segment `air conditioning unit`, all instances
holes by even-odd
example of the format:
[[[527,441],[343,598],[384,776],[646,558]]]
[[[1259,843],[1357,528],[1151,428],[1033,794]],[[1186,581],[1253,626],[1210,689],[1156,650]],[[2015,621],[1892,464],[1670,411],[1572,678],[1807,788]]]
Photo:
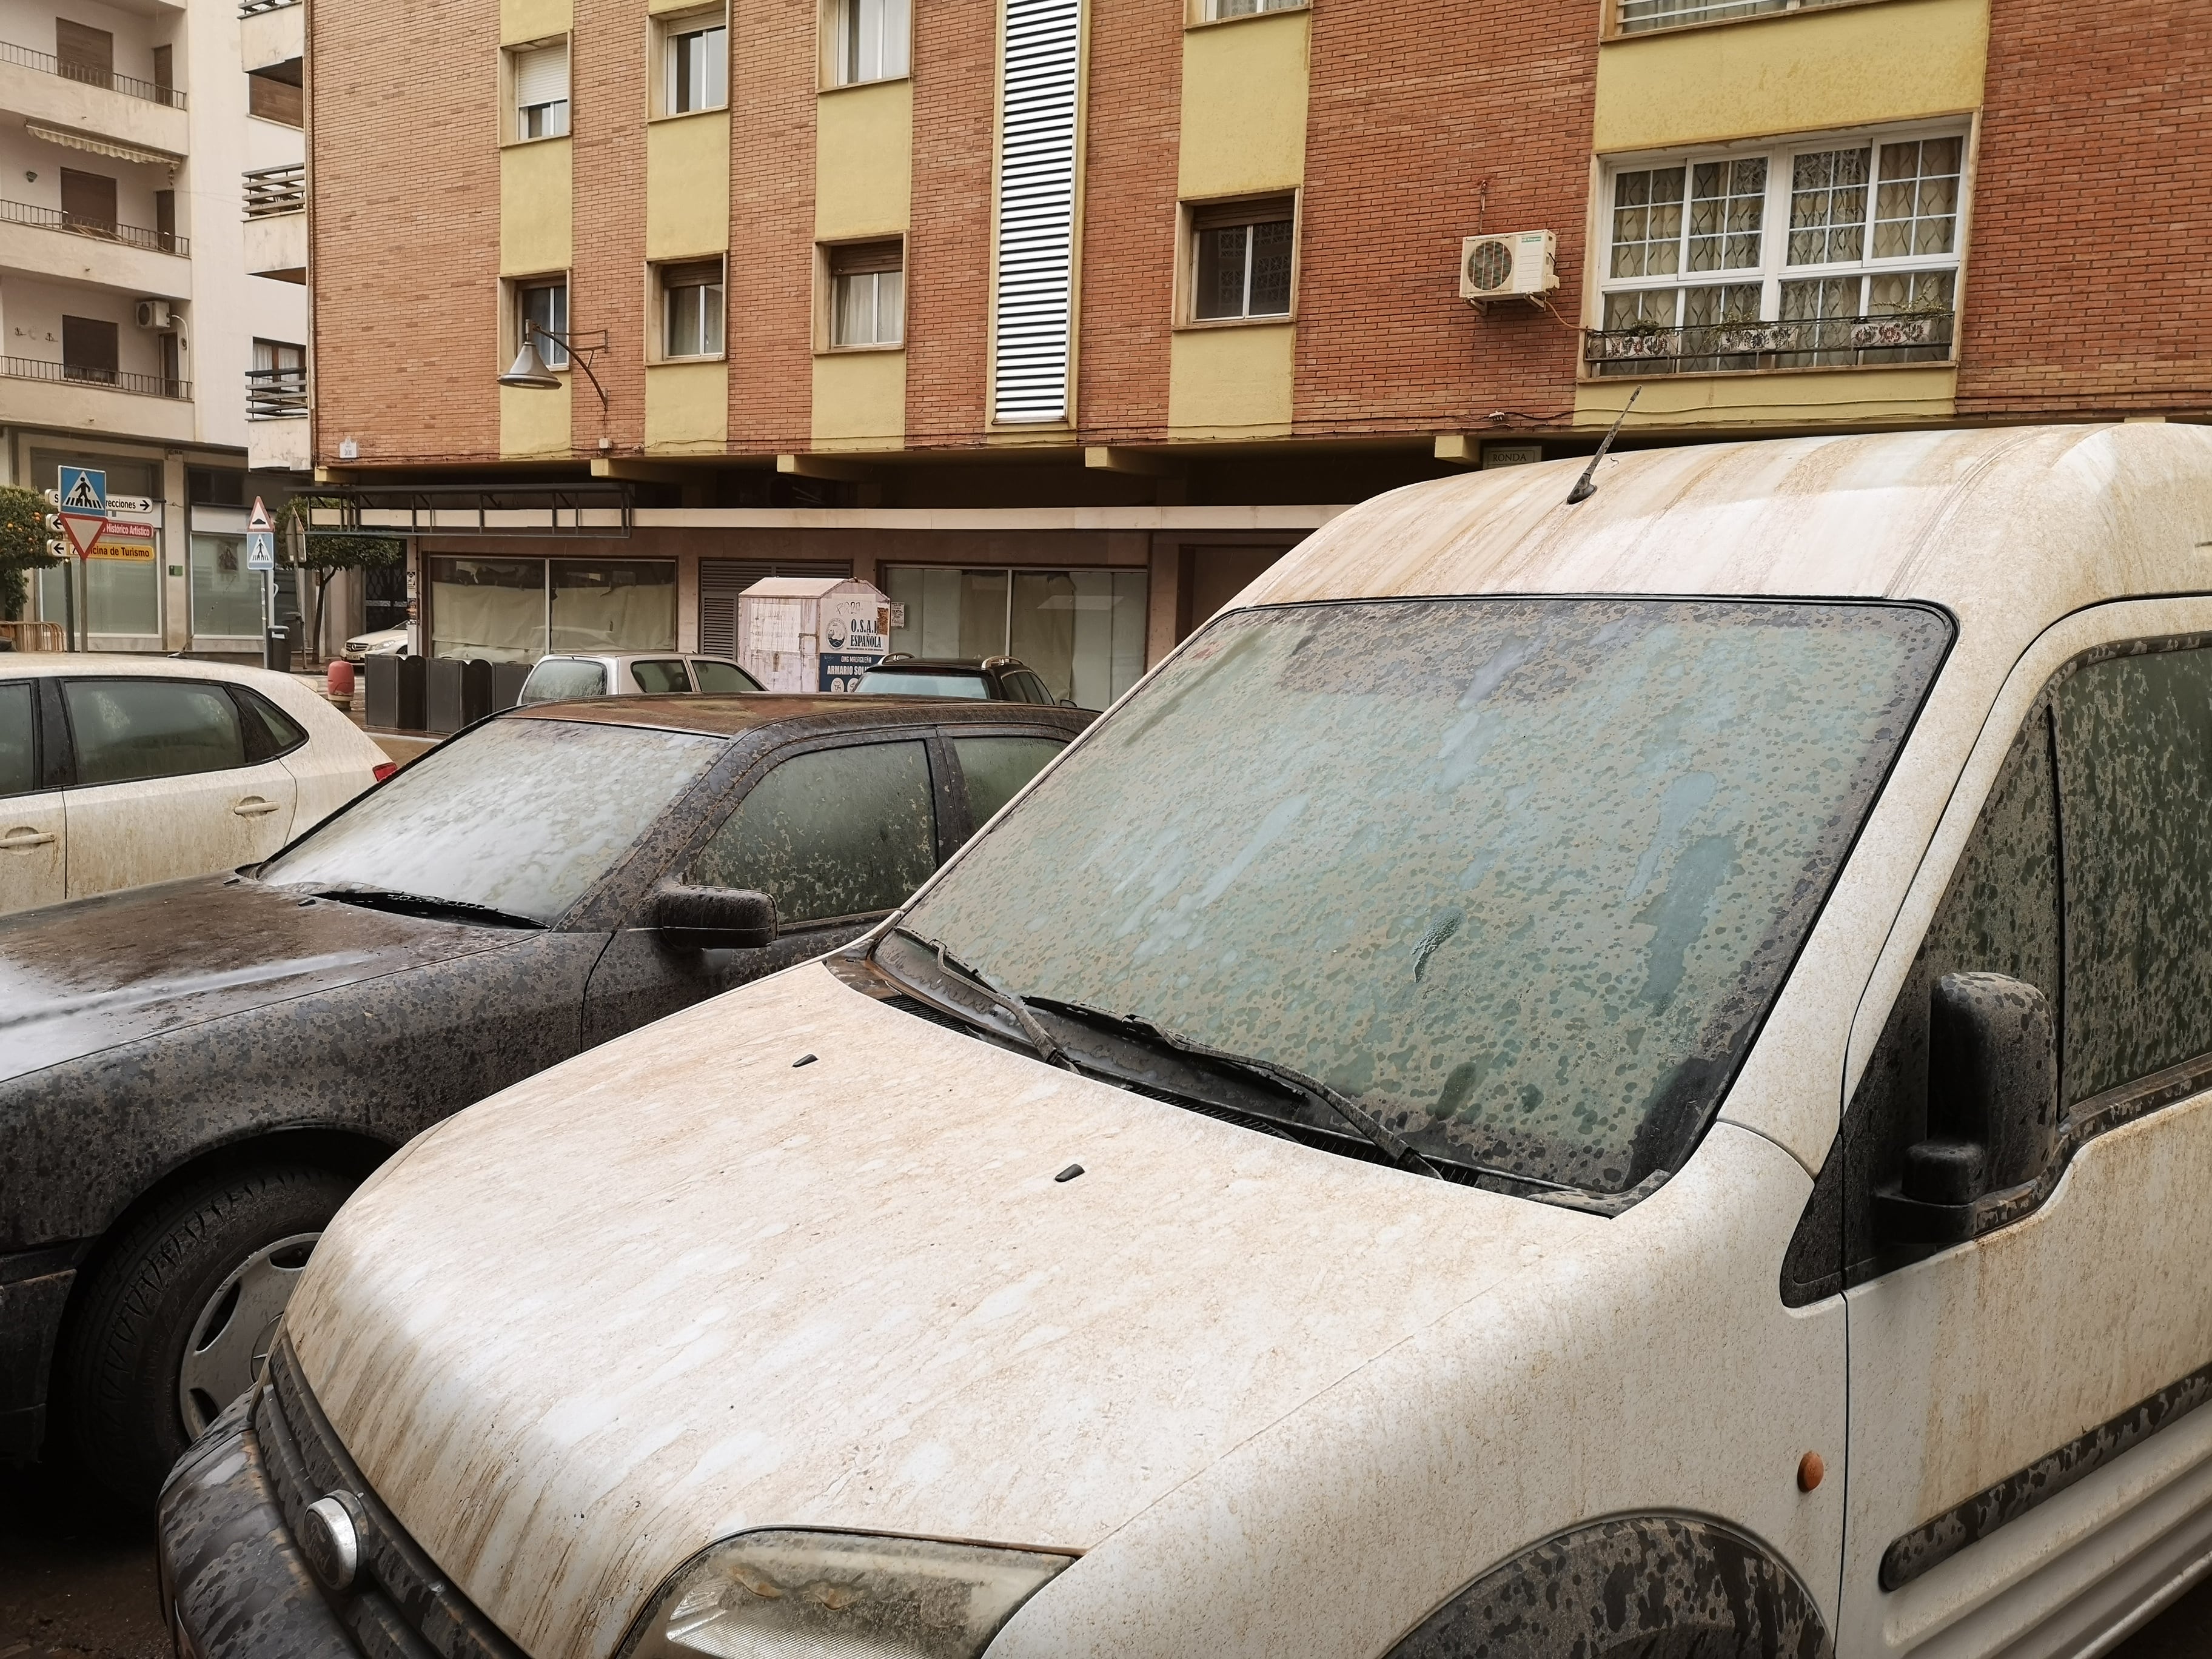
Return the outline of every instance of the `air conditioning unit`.
[[[1520,296],[1534,296],[1557,288],[1554,233],[1547,229],[1507,234],[1464,237],[1461,258],[1459,294],[1462,299],[1476,302]]]
[[[179,327],[181,319],[179,313],[167,301],[157,299],[138,301],[136,306],[136,324],[141,330],[166,331]]]

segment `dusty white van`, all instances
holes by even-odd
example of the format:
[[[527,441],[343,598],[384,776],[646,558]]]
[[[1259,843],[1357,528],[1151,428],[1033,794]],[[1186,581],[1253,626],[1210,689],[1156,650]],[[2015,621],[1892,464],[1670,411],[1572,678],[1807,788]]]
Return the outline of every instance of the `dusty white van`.
[[[430,1130],[358,1192],[318,1249],[258,1386],[177,1467],[163,1498],[164,1581],[186,1654],[1096,1658],[2087,1655],[2180,1590],[2212,1551],[2212,431],[2087,427],[1801,440],[1621,455],[1571,505],[1575,465],[1531,466],[1413,487],[1342,515],[1177,650],[870,939],[606,1044]]]

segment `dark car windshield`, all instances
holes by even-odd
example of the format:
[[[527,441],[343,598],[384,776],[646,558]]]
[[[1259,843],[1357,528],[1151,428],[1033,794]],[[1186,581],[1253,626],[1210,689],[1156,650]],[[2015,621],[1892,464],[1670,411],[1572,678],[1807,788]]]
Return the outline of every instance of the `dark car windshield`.
[[[1912,606],[1569,599],[1364,602],[1248,611],[1221,619],[1068,755],[1053,777],[975,843],[903,922],[1010,993],[1137,1017],[1215,1048],[1292,1068],[1341,1091],[1430,1158],[1609,1195],[1680,1164],[1753,1039],[1880,785],[1951,637],[1947,618]]]
[[[959,698],[988,700],[992,695],[987,679],[981,672],[953,670],[922,672],[878,669],[865,673],[855,690],[863,694]]]
[[[665,808],[711,764],[724,746],[720,739],[692,734],[562,720],[508,718],[492,721],[422,757],[261,868],[259,878],[275,884],[375,889],[491,909],[550,925],[629,850]]]

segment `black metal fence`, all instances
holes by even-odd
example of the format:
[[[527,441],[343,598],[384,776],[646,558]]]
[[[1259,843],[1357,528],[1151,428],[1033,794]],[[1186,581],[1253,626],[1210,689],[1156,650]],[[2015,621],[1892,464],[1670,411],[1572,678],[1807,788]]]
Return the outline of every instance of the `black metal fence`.
[[[76,383],[106,387],[140,395],[191,400],[191,382],[133,373],[97,365],[70,364],[11,356],[0,357],[0,376],[42,381]]]
[[[186,107],[185,94],[173,87],[115,73],[112,70],[0,40],[0,60],[179,109]]]
[[[149,251],[185,256],[189,252],[188,239],[177,234],[72,216],[57,209],[0,199],[0,222],[28,225],[138,247]]]

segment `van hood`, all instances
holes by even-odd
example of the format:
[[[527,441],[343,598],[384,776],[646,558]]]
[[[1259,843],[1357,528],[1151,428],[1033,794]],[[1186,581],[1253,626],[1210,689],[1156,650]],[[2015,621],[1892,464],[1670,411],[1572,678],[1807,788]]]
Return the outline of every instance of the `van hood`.
[[[1603,1231],[1595,1218],[1364,1164],[1257,1133],[1064,1073],[874,1000],[813,963],[714,1000],[546,1072],[428,1132],[360,1191],[324,1237],[286,1321],[304,1376],[372,1488],[447,1576],[535,1659],[607,1656],[643,1602],[680,1563],[710,1541],[763,1525],[849,1528],[1081,1552],[1353,1371],[1511,1275]]]
[[[0,1083],[121,1045],[270,1004],[514,942],[527,933],[389,914],[327,901],[302,902],[301,896],[240,877],[210,876],[84,899],[0,917]]]

